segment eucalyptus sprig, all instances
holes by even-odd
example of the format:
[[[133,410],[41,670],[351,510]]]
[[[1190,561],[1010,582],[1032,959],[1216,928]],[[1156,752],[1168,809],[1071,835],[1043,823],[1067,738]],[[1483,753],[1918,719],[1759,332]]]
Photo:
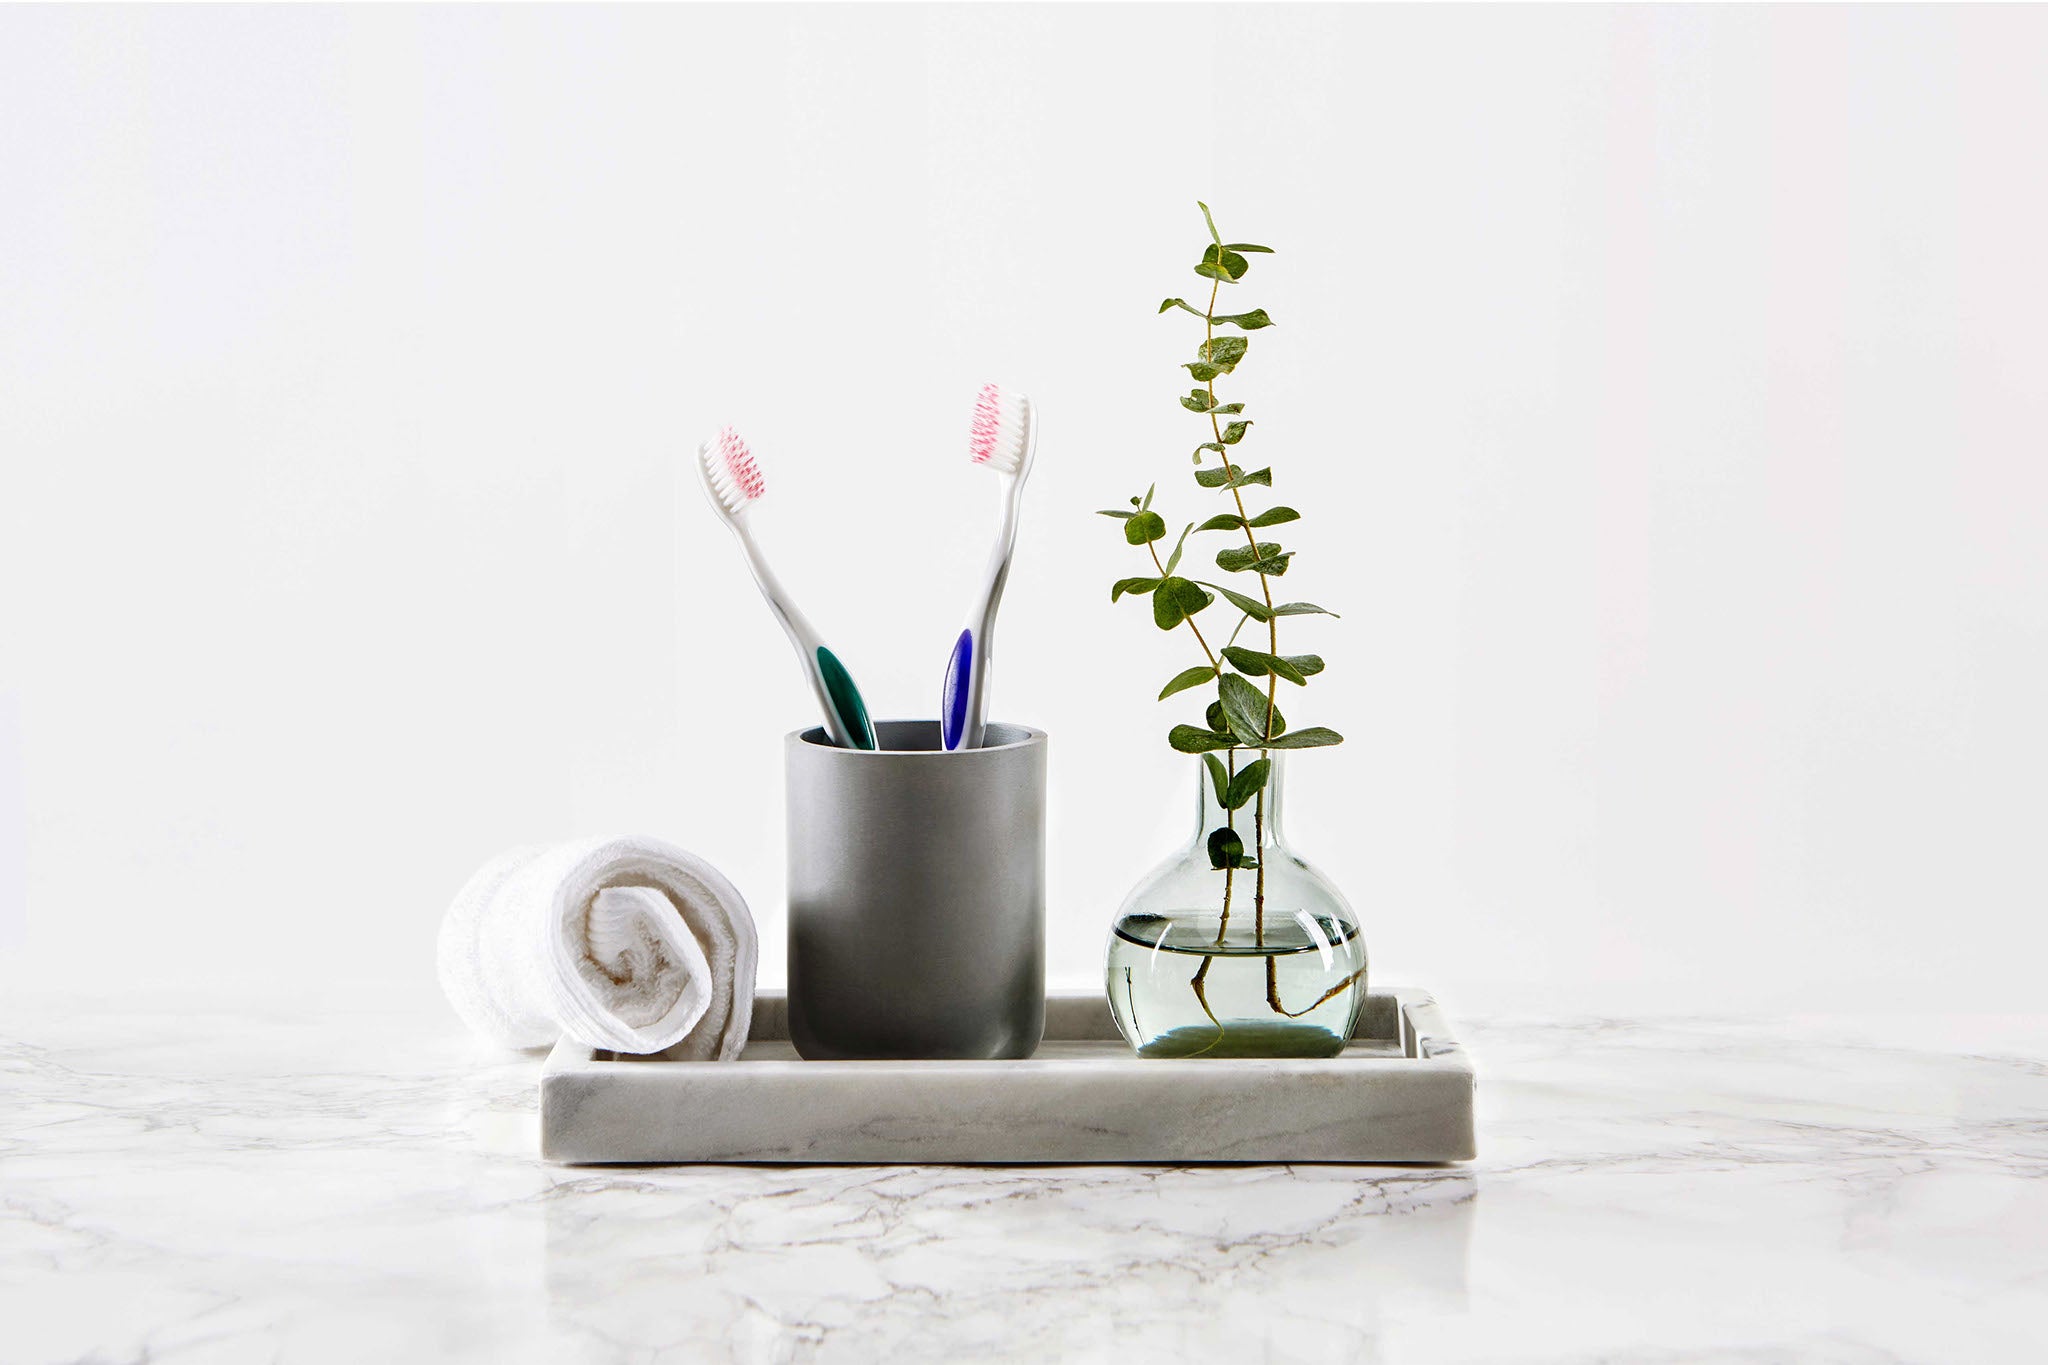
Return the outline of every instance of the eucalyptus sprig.
[[[1263,858],[1267,789],[1273,767],[1267,751],[1322,747],[1342,742],[1337,731],[1319,726],[1291,729],[1276,702],[1280,681],[1303,687],[1326,667],[1318,654],[1282,654],[1278,624],[1283,617],[1336,614],[1306,601],[1275,602],[1272,581],[1286,574],[1295,554],[1258,533],[1301,519],[1299,511],[1283,505],[1255,511],[1246,501],[1246,489],[1273,487],[1271,467],[1248,470],[1235,460],[1252,427],[1241,402],[1220,402],[1215,381],[1236,371],[1250,349],[1247,333],[1274,325],[1263,307],[1227,314],[1216,311],[1222,286],[1236,286],[1250,269],[1246,254],[1271,254],[1269,246],[1222,240],[1206,204],[1200,205],[1211,240],[1193,271],[1210,282],[1210,296],[1202,309],[1178,297],[1163,300],[1158,312],[1180,309],[1204,321],[1204,334],[1194,359],[1182,365],[1195,382],[1179,405],[1203,418],[1209,438],[1192,450],[1197,486],[1227,495],[1230,509],[1183,528],[1164,561],[1156,547],[1167,537],[1167,523],[1152,507],[1156,484],[1124,508],[1100,513],[1122,521],[1125,541],[1148,552],[1154,574],[1120,579],[1111,586],[1112,603],[1125,595],[1150,596],[1155,626],[1170,631],[1186,626],[1206,660],[1174,675],[1158,693],[1160,700],[1197,688],[1214,689],[1199,724],[1176,724],[1166,738],[1176,751],[1202,755],[1219,804],[1228,815],[1251,805],[1255,826],[1250,853],[1232,823],[1210,832],[1207,841],[1210,862],[1225,880],[1219,943],[1228,920],[1236,871],[1255,871],[1256,933],[1263,944],[1265,885]],[[1257,594],[1178,574],[1190,535],[1218,531],[1243,539],[1216,552],[1212,562],[1224,574],[1252,574]],[[1240,614],[1223,645],[1213,646],[1196,620],[1220,598]],[[1265,649],[1242,648],[1235,642],[1248,623],[1263,627]],[[1235,328],[1240,335],[1218,334],[1218,328]]]

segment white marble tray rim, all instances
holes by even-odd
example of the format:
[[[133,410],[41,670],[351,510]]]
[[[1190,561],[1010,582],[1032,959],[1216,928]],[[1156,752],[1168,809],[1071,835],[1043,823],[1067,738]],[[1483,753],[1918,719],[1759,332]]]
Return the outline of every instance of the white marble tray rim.
[[[1430,994],[1406,987],[1371,991],[1350,1045],[1329,1059],[1140,1059],[1129,1052],[1099,992],[1056,992],[1048,996],[1045,1043],[1031,1059],[994,1061],[802,1061],[788,1042],[786,998],[779,992],[756,996],[752,1039],[739,1061],[720,1063],[622,1056],[563,1041],[549,1055],[540,1077],[543,1156],[561,1163],[977,1164],[1362,1162],[1411,1164],[1462,1161],[1474,1156],[1472,1067]]]

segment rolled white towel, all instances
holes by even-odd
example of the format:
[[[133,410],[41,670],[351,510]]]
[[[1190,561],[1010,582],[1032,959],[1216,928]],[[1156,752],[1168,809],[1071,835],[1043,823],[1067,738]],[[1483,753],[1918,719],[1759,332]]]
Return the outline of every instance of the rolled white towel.
[[[505,1047],[545,1047],[564,1034],[592,1048],[631,1053],[663,1052],[681,1059],[733,1059],[744,1045],[750,1021],[758,949],[755,928],[743,898],[723,876],[696,856],[659,840],[631,836],[512,850],[485,864],[460,890],[445,915],[437,945],[440,983],[458,1014],[478,1033]]]

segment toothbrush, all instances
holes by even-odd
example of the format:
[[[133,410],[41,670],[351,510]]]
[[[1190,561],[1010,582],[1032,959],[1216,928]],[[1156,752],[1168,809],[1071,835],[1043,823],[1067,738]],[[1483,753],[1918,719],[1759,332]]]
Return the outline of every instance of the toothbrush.
[[[708,497],[739,543],[762,595],[795,648],[823,713],[829,735],[837,747],[870,750],[878,748],[875,733],[859,691],[847,670],[823,643],[775,577],[747,528],[747,508],[765,494],[765,478],[743,439],[728,425],[714,439],[699,446],[699,471]]]
[[[1002,480],[1001,521],[979,602],[955,643],[946,671],[941,706],[941,739],[946,750],[979,748],[983,741],[994,621],[1013,555],[1023,486],[1035,453],[1036,425],[1029,398],[987,383],[978,394],[970,431],[970,460],[995,472]]]

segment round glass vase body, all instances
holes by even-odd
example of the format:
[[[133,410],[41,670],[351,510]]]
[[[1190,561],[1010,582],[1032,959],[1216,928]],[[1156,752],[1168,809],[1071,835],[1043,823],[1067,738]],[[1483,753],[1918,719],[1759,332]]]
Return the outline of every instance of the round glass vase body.
[[[1344,1048],[1367,993],[1367,952],[1355,916],[1337,887],[1287,845],[1280,824],[1285,758],[1276,752],[1262,796],[1233,812],[1223,809],[1206,764],[1197,763],[1197,821],[1192,841],[1145,876],[1127,896],[1116,917],[1108,945],[1106,987],[1114,1018],[1127,1041],[1142,1057],[1328,1057]],[[1217,756],[1231,775],[1249,765],[1254,751],[1240,750]]]

